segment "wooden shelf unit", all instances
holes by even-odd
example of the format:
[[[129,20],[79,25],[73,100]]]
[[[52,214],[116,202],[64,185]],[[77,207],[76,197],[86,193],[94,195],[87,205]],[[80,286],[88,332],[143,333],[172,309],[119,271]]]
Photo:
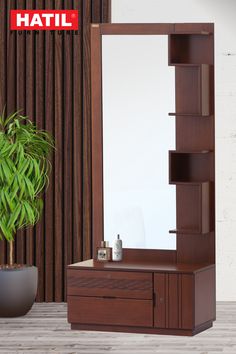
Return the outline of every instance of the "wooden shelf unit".
[[[182,64],[175,67],[175,72],[176,84],[179,88],[176,94],[176,113],[171,113],[168,115],[183,115],[198,116],[207,117],[211,115],[210,108],[210,66],[207,64],[197,64],[185,65]],[[182,97],[185,97],[185,101],[183,101]]]
[[[169,184],[176,184],[179,182],[202,182],[210,180],[210,170],[212,166],[212,161],[213,153],[210,151],[192,152],[169,151]]]
[[[171,233],[182,234],[186,235],[193,234],[208,234],[211,230],[210,207],[210,182],[192,183],[182,183],[176,184],[176,195],[178,203],[182,207],[177,209],[177,229],[168,231]]]
[[[176,185],[176,208],[177,230],[172,230],[176,235],[176,250],[140,249],[123,249],[123,262],[113,262],[101,263],[91,260],[67,266],[68,319],[72,329],[83,330],[118,331],[140,333],[180,335],[194,335],[212,326],[215,316],[215,209],[214,186],[215,177],[214,164],[214,25],[210,23],[164,23],[160,24],[108,24],[104,25],[94,24],[91,29],[91,97],[92,127],[91,132],[92,154],[92,231],[94,260],[96,256],[96,249],[103,239],[103,174],[102,170],[103,158],[102,123],[102,35],[169,35],[169,65],[175,65],[176,77],[176,113],[170,115],[176,115],[176,150],[169,152],[169,182]],[[204,120],[198,117],[209,117]]]
[[[212,35],[208,32],[204,33],[177,33],[169,35],[169,65],[187,64],[191,65],[192,64],[210,64],[212,61],[214,53],[211,51],[212,47]]]

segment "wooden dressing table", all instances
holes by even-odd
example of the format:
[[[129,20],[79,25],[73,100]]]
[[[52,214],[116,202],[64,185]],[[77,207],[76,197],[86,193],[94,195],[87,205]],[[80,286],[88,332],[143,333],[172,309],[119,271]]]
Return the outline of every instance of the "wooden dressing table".
[[[194,335],[212,326],[215,316],[215,204],[214,183],[215,179],[214,160],[214,25],[210,23],[178,24],[97,24],[91,26],[91,68],[92,90],[92,183],[93,197],[92,204],[93,256],[96,260],[96,249],[103,238],[104,226],[103,217],[103,173],[102,94],[102,73],[101,64],[102,58],[101,37],[107,35],[167,35],[169,43],[168,53],[169,65],[175,67],[175,94],[176,110],[168,119],[176,119],[176,150],[169,151],[169,183],[176,185],[176,229],[168,231],[176,235],[176,250],[124,249],[124,258],[122,262],[98,262],[93,259],[67,266],[68,319],[72,329],[85,330],[115,331],[157,334],[184,335]]]

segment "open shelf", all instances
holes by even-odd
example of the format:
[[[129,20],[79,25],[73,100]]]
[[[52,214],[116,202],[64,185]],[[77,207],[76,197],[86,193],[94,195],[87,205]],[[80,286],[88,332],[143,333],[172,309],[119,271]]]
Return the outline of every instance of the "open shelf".
[[[213,162],[212,156],[212,152],[207,150],[201,151],[191,151],[187,152],[175,151],[169,151],[169,184],[175,184],[193,182],[202,182],[211,180],[210,173]]]
[[[178,116],[202,116],[206,117],[211,115],[210,108],[210,67],[208,64],[194,65],[181,65],[176,67],[176,84],[179,88],[176,93],[176,108],[177,112],[169,113],[169,115]]]
[[[186,64],[199,64],[203,63],[212,64],[213,62],[213,56],[211,51],[209,51],[212,42],[211,37],[209,32],[204,32],[202,31],[198,33],[191,33],[185,34],[181,33],[181,32],[169,35],[169,65]]]
[[[197,183],[182,183],[177,184],[176,188],[176,192],[177,202],[182,207],[177,209],[177,226],[176,230],[169,230],[170,233],[191,235],[192,234],[206,234],[211,231],[210,218],[210,183],[208,180],[207,182]]]

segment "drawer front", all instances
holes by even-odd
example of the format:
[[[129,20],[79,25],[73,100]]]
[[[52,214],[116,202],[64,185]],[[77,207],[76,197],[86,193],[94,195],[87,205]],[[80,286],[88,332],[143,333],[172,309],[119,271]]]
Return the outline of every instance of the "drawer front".
[[[89,324],[121,325],[128,326],[152,327],[153,323],[153,309],[151,300],[142,300],[126,299],[108,298],[88,297],[68,296],[68,320],[70,323]]]
[[[89,271],[73,269],[68,269],[67,286],[67,295],[94,296],[110,296],[122,298],[151,299],[153,295],[152,282],[152,273],[123,272],[109,271]]]

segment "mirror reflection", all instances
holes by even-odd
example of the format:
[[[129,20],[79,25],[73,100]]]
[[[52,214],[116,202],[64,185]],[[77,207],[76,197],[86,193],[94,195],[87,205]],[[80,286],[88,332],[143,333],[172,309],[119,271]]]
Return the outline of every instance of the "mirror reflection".
[[[176,237],[169,234],[169,230],[175,228],[176,222],[176,197],[175,186],[169,185],[168,166],[168,150],[175,150],[175,119],[168,116],[168,112],[175,111],[175,86],[174,67],[168,66],[168,37],[161,35],[150,36],[146,35],[103,35],[102,40],[102,74],[103,96],[103,177],[104,199],[104,239],[112,244],[117,234],[121,235],[124,247],[129,248],[162,249],[176,249]]]

